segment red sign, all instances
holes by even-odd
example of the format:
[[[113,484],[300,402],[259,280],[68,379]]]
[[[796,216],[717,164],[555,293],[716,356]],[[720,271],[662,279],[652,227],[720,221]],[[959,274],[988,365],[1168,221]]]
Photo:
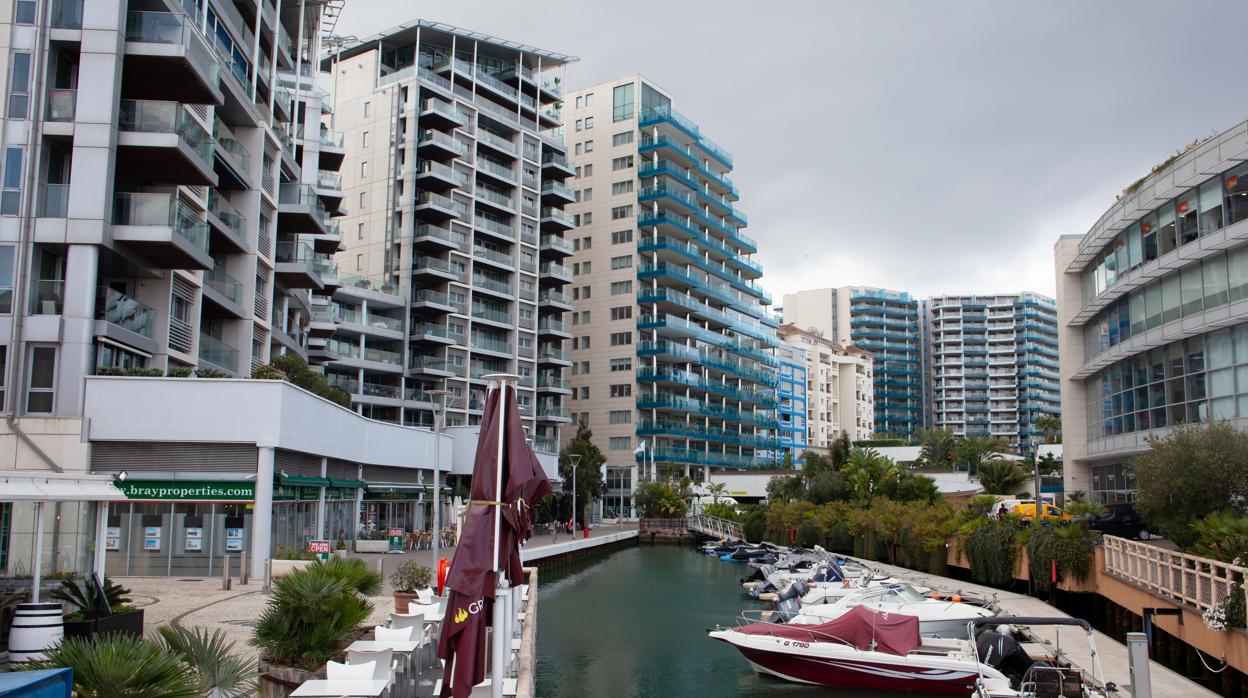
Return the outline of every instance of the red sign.
[[[388,536],[393,537],[397,536],[401,537],[405,535],[405,530],[401,528],[389,528],[388,531]]]
[[[311,540],[308,544],[308,549],[310,553],[317,554],[329,554],[331,551],[331,543],[327,540]]]

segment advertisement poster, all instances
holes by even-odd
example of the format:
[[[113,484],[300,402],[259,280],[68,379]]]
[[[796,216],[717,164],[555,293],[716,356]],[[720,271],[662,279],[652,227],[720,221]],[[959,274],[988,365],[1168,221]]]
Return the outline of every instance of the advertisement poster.
[[[185,531],[185,552],[201,552],[203,549],[203,529],[199,527],[188,527]]]
[[[400,528],[388,528],[389,552],[396,552],[400,553],[404,551],[405,531]]]
[[[162,527],[145,527],[144,536],[144,551],[159,551],[161,548]]]
[[[331,543],[327,540],[310,540],[308,543],[308,551],[312,554],[319,560],[324,561],[328,561],[331,551]]]
[[[244,529],[240,528],[226,528],[226,552],[237,552],[243,550],[243,541]]]
[[[106,527],[105,549],[108,551],[119,551],[120,549],[121,527]]]

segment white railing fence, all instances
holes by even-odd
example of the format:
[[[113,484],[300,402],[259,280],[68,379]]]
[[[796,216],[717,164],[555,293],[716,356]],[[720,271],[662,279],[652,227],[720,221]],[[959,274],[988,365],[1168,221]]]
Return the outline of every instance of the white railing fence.
[[[1219,604],[1232,593],[1248,594],[1242,585],[1248,568],[1112,536],[1105,536],[1103,540],[1106,572],[1161,597],[1167,597],[1196,608],[1203,612]]]
[[[716,538],[743,539],[743,530],[741,524],[736,522],[704,514],[693,514],[688,517],[688,526],[689,530]]]

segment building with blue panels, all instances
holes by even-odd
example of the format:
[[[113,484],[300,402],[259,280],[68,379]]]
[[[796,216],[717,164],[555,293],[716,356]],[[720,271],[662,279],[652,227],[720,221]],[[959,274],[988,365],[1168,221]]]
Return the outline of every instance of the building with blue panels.
[[[805,348],[788,344],[782,344],[777,352],[779,362],[777,391],[779,399],[777,411],[779,426],[778,431],[780,443],[780,448],[777,460],[797,462],[801,457],[808,444],[807,425],[807,352]]]

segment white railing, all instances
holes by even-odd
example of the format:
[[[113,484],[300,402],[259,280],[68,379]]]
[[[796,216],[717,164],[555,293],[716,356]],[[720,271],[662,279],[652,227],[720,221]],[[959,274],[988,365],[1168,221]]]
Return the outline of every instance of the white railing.
[[[1106,572],[1158,596],[1170,598],[1198,609],[1202,612],[1219,604],[1232,593],[1246,594],[1242,584],[1248,568],[1112,536],[1105,536],[1103,540]]]
[[[740,523],[704,514],[693,514],[688,516],[688,530],[716,538],[743,539],[743,529]]]

